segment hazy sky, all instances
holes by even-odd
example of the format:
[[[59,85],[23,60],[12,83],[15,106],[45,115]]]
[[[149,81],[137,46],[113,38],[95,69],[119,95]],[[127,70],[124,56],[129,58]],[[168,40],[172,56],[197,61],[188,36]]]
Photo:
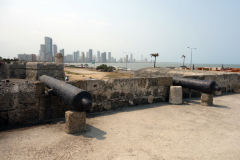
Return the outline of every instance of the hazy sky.
[[[182,62],[182,55],[186,55],[186,63],[190,63],[191,51],[187,47],[196,47],[197,49],[193,51],[193,63],[226,63],[239,64],[240,60],[240,0],[75,0],[68,1],[54,0],[0,0],[0,56],[7,58],[17,57],[17,54],[39,54],[40,44],[44,44],[44,37],[51,37],[54,43],[58,45],[58,50],[64,48],[66,54],[71,54],[75,51],[85,52],[92,48],[95,55],[97,51],[104,52],[112,52],[112,56],[118,59],[124,56],[123,52],[132,52],[135,59],[140,60],[142,55],[150,61],[150,53],[159,53],[158,62]]]

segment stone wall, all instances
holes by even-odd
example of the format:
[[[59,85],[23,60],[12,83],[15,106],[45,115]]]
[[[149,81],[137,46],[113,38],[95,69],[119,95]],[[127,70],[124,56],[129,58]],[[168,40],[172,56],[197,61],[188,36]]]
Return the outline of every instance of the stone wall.
[[[64,72],[64,64],[57,64],[53,62],[12,62],[9,64],[5,64],[1,66],[0,67],[0,77],[4,79],[12,78],[21,79],[38,80],[39,76],[43,75],[47,75],[53,77],[57,79],[64,80],[65,75]]]
[[[120,79],[112,79],[107,81],[97,80],[88,80],[74,81],[68,82],[75,86],[88,91],[92,94],[93,100],[93,108],[88,112],[93,112],[107,110],[124,107],[139,105],[157,102],[168,101],[169,89],[172,84],[172,77],[158,77],[154,78],[142,78]],[[67,105],[58,97],[54,95],[49,95],[45,93],[45,86],[43,82],[38,81],[33,83],[32,82],[16,83],[4,82],[0,82],[0,125],[12,125],[19,124],[42,121],[50,119],[64,117],[65,111],[72,109]]]
[[[10,63],[9,66],[9,78],[24,79],[25,79],[26,75],[26,62],[20,62],[14,61]]]
[[[192,70],[173,69],[165,68],[145,68],[143,69],[137,70],[133,75],[133,77],[152,77],[163,76],[180,77],[197,79],[204,80],[210,80],[215,81],[218,85],[218,86],[222,87],[222,92],[231,92],[238,93],[240,88],[240,73],[232,72],[211,71],[206,71],[196,70],[190,71]],[[194,95],[199,96],[202,95],[198,92],[189,90],[183,87],[184,95]]]
[[[31,82],[18,83],[0,82],[0,125],[13,125],[34,122],[43,121],[48,119],[64,117],[64,112],[70,109],[70,108],[56,96],[50,95],[45,94],[45,85],[41,82],[29,83]]]
[[[91,112],[120,108],[126,106],[133,106],[137,105],[144,104],[159,102],[168,100],[169,88],[172,84],[172,77],[157,77],[155,78],[141,78],[119,79],[111,79],[106,81],[100,80],[92,80],[70,81],[69,83],[77,87],[88,91],[92,94],[93,100],[93,106]]]
[[[60,80],[64,80],[65,75],[64,72],[63,67],[64,69],[64,64],[57,64],[53,62],[43,62],[45,63],[39,62],[28,62],[26,65],[26,79],[34,80],[38,80],[41,75],[47,75]]]

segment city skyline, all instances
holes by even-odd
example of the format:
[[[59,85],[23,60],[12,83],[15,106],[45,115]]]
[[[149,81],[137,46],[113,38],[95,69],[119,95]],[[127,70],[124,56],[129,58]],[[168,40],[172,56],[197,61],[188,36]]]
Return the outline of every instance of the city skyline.
[[[192,63],[219,63],[238,64],[240,57],[240,49],[238,46],[240,39],[240,22],[236,20],[239,19],[240,13],[238,6],[240,6],[240,1],[234,0],[227,1],[217,0],[208,1],[204,0],[197,0],[191,1],[187,0],[177,1],[179,0],[159,1],[152,0],[148,1],[124,0],[120,2],[103,0],[95,1],[74,1],[70,2],[66,1],[59,2],[55,0],[46,2],[38,0],[34,1],[24,0],[20,1],[14,0],[9,1],[5,0],[0,0],[0,18],[1,22],[0,29],[0,47],[1,49],[0,56],[12,58],[17,56],[17,54],[39,54],[39,45],[44,43],[42,37],[48,36],[53,39],[52,44],[56,44],[59,50],[65,48],[65,54],[71,54],[77,51],[88,53],[91,48],[97,58],[97,50],[108,53],[111,52],[111,57],[115,57],[117,60],[124,56],[123,52],[129,52],[133,53],[135,59],[141,60],[141,54],[145,59],[154,60],[150,56],[151,53],[159,53],[159,57],[156,62],[182,62],[181,56],[186,55],[185,62],[190,64],[191,52],[187,47],[198,48],[192,52]]]

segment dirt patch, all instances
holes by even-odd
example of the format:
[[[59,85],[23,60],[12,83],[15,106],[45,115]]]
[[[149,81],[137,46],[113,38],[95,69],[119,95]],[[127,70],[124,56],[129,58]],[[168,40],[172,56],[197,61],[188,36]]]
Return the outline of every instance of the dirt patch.
[[[93,79],[104,79],[102,80],[110,79],[127,78],[131,78],[133,72],[104,72],[93,69],[89,69],[75,68],[66,67],[65,69],[64,67],[65,75],[69,77],[69,80],[83,80],[92,78]]]

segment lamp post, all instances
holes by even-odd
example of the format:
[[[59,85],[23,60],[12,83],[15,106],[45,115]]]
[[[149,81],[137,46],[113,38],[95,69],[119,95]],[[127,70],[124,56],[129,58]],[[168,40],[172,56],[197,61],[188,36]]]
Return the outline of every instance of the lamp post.
[[[191,48],[191,58],[190,67],[192,70],[192,49],[198,49],[196,48],[192,48],[188,47],[190,50]]]

